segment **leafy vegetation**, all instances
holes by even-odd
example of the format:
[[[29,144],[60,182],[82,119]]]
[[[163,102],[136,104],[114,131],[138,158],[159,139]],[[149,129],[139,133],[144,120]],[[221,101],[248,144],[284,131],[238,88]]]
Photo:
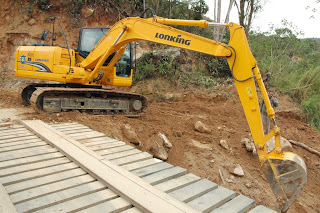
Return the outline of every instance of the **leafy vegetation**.
[[[296,30],[293,25],[283,20],[283,27],[275,29],[271,28],[269,32],[265,33],[250,33],[249,40],[252,51],[259,63],[260,70],[264,76],[268,72],[272,74],[271,85],[280,88],[282,92],[290,95],[294,101],[301,105],[304,112],[309,123],[319,130],[320,130],[320,42],[314,39],[299,39],[300,32]]]
[[[181,66],[180,62],[178,57],[174,58],[169,54],[165,54],[159,55],[148,52],[141,57],[138,62],[136,71],[134,75],[134,82],[146,79],[151,79],[164,78],[171,82],[171,83],[185,87],[192,85],[208,87],[211,87],[215,85],[215,83],[207,69],[203,68],[202,69],[199,65],[192,69],[192,62],[185,66]]]

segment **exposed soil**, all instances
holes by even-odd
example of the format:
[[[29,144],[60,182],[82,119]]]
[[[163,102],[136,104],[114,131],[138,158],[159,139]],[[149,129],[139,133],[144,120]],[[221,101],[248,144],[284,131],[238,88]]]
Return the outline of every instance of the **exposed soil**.
[[[93,115],[77,112],[68,112],[49,114],[39,110],[30,111],[30,107],[23,106],[15,90],[2,89],[0,96],[0,111],[11,108],[19,109],[23,114],[14,116],[23,119],[40,119],[46,122],[79,122],[95,130],[102,132],[111,137],[115,137],[128,143],[121,130],[122,125],[130,124],[135,130],[143,145],[140,149],[146,151],[149,146],[148,139],[159,132],[164,133],[173,145],[169,152],[168,162],[174,165],[183,167],[195,174],[213,181],[228,188],[236,191],[254,199],[260,204],[273,208],[275,201],[273,194],[260,168],[258,158],[245,150],[241,144],[241,138],[248,137],[250,132],[234,87],[227,86],[210,91],[204,90],[183,90],[172,93],[179,99],[175,102],[163,102],[151,101],[147,112],[137,118],[131,118],[121,115]],[[302,120],[297,107],[286,97],[280,97],[280,105],[278,109],[278,123],[282,130],[282,137],[302,142],[317,149],[320,138],[320,134]],[[292,213],[311,212],[319,212],[320,206],[320,199],[318,195],[320,191],[320,158],[299,147],[294,147],[294,152],[303,157],[307,165],[308,171],[308,184],[288,212]],[[232,177],[229,172],[230,168],[239,163],[245,172],[244,177]],[[212,134],[200,133],[194,130],[195,121],[201,121],[210,128]],[[226,139],[230,150],[223,149],[219,144],[220,139]],[[222,183],[219,173],[219,167],[224,178],[232,179],[231,183]],[[6,113],[7,117],[11,115]]]

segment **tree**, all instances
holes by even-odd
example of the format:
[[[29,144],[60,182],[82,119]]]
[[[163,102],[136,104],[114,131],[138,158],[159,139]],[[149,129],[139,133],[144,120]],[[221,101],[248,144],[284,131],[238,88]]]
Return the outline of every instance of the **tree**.
[[[252,23],[252,19],[257,12],[262,9],[262,1],[260,0],[235,0],[235,5],[238,11],[239,21],[240,25],[242,25],[245,29],[246,33],[248,34],[249,31]]]
[[[207,13],[209,9],[208,5],[206,4],[204,0],[196,0],[198,1],[194,1],[191,5],[191,9],[193,12],[193,17],[195,20],[199,20],[203,18],[203,15]]]
[[[221,21],[221,0],[215,0],[214,3],[215,6],[214,11],[214,22],[216,22],[220,23]],[[214,40],[221,41],[223,37],[225,32],[225,28],[221,28],[217,27],[214,30]],[[229,5],[224,22],[224,23],[228,23],[229,22],[229,18],[232,7],[234,3],[234,0],[230,0],[229,3]]]

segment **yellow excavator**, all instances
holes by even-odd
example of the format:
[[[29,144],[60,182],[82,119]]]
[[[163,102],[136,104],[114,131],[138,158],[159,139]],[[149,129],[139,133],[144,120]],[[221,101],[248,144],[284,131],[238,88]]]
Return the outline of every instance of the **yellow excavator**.
[[[56,84],[30,84],[22,90],[22,97],[26,103],[36,104],[40,108],[48,112],[56,112],[74,110],[92,111],[99,113],[138,113],[144,111],[147,106],[147,101],[143,96],[127,93],[121,93],[104,89],[104,85],[121,86],[130,86],[132,82],[132,69],[131,42],[145,40],[195,51],[226,59],[230,67],[232,74],[258,154],[262,169],[275,195],[277,201],[275,209],[285,213],[300,193],[307,181],[306,165],[299,156],[291,152],[284,152],[280,145],[280,129],[276,122],[274,109],[272,107],[255,59],[250,50],[245,32],[243,27],[234,23],[225,24],[213,23],[203,20],[189,20],[167,19],[157,16],[151,8],[152,18],[133,17],[125,18],[117,22],[110,28],[81,28],[77,51],[67,47],[62,47],[40,43],[34,46],[21,46],[16,50],[15,75],[21,77],[61,82]],[[182,25],[204,27],[212,26],[229,28],[230,34],[230,40],[228,44],[222,43],[186,32],[179,30],[167,25]],[[256,82],[260,90],[268,115],[273,122],[273,129],[265,135],[263,129],[256,88]],[[275,149],[268,154],[266,150],[266,142],[274,137],[275,141]],[[43,40],[50,31],[44,31],[42,36]]]

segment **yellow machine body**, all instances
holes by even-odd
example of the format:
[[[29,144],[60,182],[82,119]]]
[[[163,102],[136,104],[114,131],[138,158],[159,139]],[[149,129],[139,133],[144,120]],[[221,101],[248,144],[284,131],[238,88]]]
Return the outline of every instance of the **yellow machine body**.
[[[21,46],[16,49],[15,75],[19,77],[38,79],[65,83],[89,85],[101,85],[124,86],[131,86],[132,82],[132,74],[128,77],[123,77],[117,76],[115,67],[106,67],[102,66],[100,70],[105,73],[104,77],[100,81],[96,82],[89,81],[87,80],[91,73],[91,70],[87,71],[83,68],[75,65],[76,57],[79,61],[84,59],[76,56],[77,54],[74,50],[70,50],[71,64],[68,49],[57,46]]]

